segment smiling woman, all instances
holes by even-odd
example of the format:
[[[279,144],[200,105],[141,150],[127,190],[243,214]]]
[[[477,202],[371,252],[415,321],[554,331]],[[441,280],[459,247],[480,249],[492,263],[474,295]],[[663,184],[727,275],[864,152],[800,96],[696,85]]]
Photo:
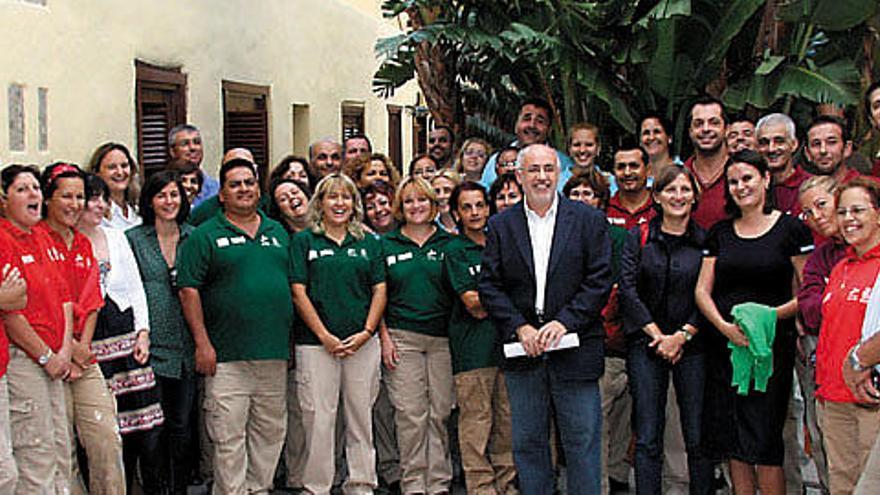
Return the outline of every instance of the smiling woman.
[[[142,220],[137,211],[137,207],[140,189],[139,177],[137,164],[126,146],[120,143],[108,142],[98,147],[94,152],[90,160],[89,171],[98,175],[103,179],[109,188],[111,203],[107,213],[105,225],[124,230],[141,224]]]
[[[782,469],[783,452],[782,429],[785,421],[792,384],[796,334],[794,317],[798,306],[791,289],[799,285],[806,256],[813,250],[813,242],[808,229],[799,221],[774,209],[767,201],[770,176],[766,160],[756,152],[745,151],[732,155],[725,166],[727,209],[733,217],[716,224],[709,233],[696,290],[697,304],[714,328],[708,328],[706,334],[707,376],[702,442],[713,459],[730,459],[731,475],[736,490],[751,493],[759,483],[762,493],[785,493],[785,481]],[[748,390],[738,392],[732,383],[734,369],[731,363],[732,348],[748,346],[756,334],[747,335],[734,316],[733,307],[746,302],[757,303],[766,307],[766,313],[775,315],[775,334],[768,345],[772,347],[772,373],[764,391]]]

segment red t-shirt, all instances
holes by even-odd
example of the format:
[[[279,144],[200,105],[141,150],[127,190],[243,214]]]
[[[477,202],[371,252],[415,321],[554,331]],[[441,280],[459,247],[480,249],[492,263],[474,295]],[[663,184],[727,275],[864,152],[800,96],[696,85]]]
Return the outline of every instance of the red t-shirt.
[[[823,295],[821,311],[822,319],[816,353],[816,369],[817,397],[835,402],[855,402],[855,398],[845,383],[842,372],[842,367],[847,353],[861,338],[862,326],[868,302],[880,268],[880,245],[861,256],[857,256],[852,248],[848,248],[846,256],[832,269]]]
[[[2,317],[0,317],[0,378],[4,377],[7,370],[9,359],[9,355],[8,348],[9,344],[5,329],[4,323]],[[4,266],[8,262],[1,262],[0,267]]]
[[[619,190],[609,201],[606,214],[610,224],[620,226],[628,230],[642,223],[648,222],[658,214],[653,207],[653,201],[651,195],[649,194],[645,203],[635,210],[637,211],[631,212],[622,205],[619,198]]]
[[[0,259],[13,259],[27,283],[27,306],[23,309],[9,313],[23,315],[40,338],[55,352],[59,350],[63,342],[65,323],[62,304],[73,301],[64,275],[61,257],[46,234],[38,229],[31,229],[31,233],[23,231],[4,218],[0,218]]]
[[[91,312],[99,310],[104,303],[99,284],[99,272],[98,265],[94,257],[91,242],[84,234],[74,229],[74,238],[69,250],[62,236],[53,230],[45,221],[41,221],[35,228],[41,230],[51,239],[56,250],[60,253],[63,259],[64,275],[68,283],[74,303],[74,336],[78,337],[82,332],[86,318]]]
[[[722,172],[712,183],[704,183],[694,169],[694,165],[695,157],[691,157],[684,164],[694,175],[700,184],[701,194],[696,211],[693,212],[692,217],[697,224],[708,231],[715,223],[728,217],[725,211],[725,200],[726,178]]]

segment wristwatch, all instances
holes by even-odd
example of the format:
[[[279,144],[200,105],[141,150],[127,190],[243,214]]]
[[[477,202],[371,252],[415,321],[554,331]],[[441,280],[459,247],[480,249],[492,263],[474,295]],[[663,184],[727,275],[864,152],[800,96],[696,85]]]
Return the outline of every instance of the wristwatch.
[[[685,341],[686,343],[691,341],[694,336],[694,335],[686,330],[687,329],[682,328],[677,332],[682,333],[685,335]]]
[[[860,346],[858,344],[849,352],[847,358],[850,365],[853,370],[857,372],[861,372],[865,371],[868,367],[862,365],[858,359],[857,352]]]
[[[53,351],[49,347],[45,352],[37,358],[37,362],[41,367],[45,366],[54,355]]]

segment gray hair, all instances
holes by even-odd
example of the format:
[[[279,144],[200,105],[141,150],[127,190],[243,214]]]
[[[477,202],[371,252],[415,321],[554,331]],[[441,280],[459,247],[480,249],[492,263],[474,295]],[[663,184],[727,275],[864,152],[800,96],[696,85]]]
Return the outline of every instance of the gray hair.
[[[328,136],[319,139],[311,143],[308,148],[308,153],[310,162],[314,160],[313,153],[314,146],[320,143],[330,143],[335,145],[340,148],[340,152],[344,151],[342,144],[336,141],[333,137]]]
[[[756,134],[760,134],[762,128],[766,126],[783,125],[785,126],[788,140],[792,140],[796,139],[796,127],[794,122],[788,115],[781,113],[773,113],[764,116],[760,119],[758,121],[756,125]]]
[[[193,124],[186,123],[184,124],[180,124],[174,127],[169,131],[168,136],[168,144],[169,148],[173,148],[175,144],[177,134],[184,131],[192,132],[196,132],[200,133],[200,130]]]

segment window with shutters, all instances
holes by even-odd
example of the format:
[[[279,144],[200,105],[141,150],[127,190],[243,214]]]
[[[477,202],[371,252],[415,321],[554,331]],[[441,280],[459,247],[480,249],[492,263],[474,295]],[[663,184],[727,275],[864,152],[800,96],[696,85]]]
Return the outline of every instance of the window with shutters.
[[[365,134],[364,125],[364,104],[357,102],[343,102],[341,107],[342,119],[342,130],[341,134],[343,143],[351,136],[359,134]]]
[[[412,118],[412,134],[413,144],[412,142],[413,156],[427,153],[428,116],[426,112],[416,112]]]
[[[136,77],[137,156],[145,177],[166,167],[169,159],[168,132],[175,126],[186,122],[186,75],[181,72],[180,68],[163,68],[135,60]]]
[[[394,165],[401,171],[403,166],[402,159],[402,107],[398,105],[391,105],[387,105],[388,119],[388,155]]]
[[[232,148],[246,148],[251,151],[257,164],[263,186],[265,186],[268,175],[269,145],[268,113],[269,101],[269,87],[227,81],[223,81],[224,134],[223,138],[224,152]]]

